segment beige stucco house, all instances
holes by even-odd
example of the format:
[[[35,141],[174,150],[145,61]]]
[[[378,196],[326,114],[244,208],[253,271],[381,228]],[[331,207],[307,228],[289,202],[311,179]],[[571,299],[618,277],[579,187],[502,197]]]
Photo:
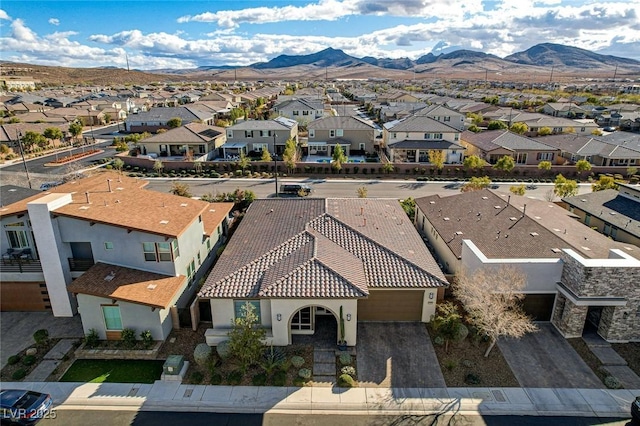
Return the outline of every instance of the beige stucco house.
[[[336,116],[318,119],[313,121],[308,124],[308,155],[320,155],[331,156],[336,145],[340,144],[347,156],[352,153],[357,153],[361,155],[374,152],[374,144],[376,133],[375,127],[364,121],[351,116]]]

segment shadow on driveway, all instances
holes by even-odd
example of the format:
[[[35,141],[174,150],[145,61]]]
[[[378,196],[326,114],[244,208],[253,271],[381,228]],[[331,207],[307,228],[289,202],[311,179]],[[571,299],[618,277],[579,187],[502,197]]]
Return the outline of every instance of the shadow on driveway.
[[[604,388],[603,384],[572,347],[551,324],[547,323],[538,324],[540,331],[526,335],[520,339],[505,338],[499,340],[498,345],[503,355],[513,372],[521,387],[530,388]]]
[[[358,380],[361,387],[390,387],[413,388],[423,387],[436,388],[446,388],[445,382],[433,347],[425,325],[421,323],[397,322],[358,322],[357,367]]]

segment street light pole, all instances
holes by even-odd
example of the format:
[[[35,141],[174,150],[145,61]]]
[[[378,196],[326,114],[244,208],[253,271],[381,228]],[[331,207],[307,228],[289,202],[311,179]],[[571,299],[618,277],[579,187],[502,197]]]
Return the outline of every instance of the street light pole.
[[[93,129],[93,120],[91,114],[91,109],[88,109],[89,119],[90,126],[91,130],[92,143],[95,143],[95,139]]]
[[[277,167],[277,162],[276,141],[276,133],[274,129],[274,136],[273,134],[274,144],[274,158],[273,156],[274,162],[274,166],[275,186],[275,196],[277,199],[278,195],[278,182],[277,178],[278,174]]]
[[[29,188],[32,189],[32,186],[24,154],[24,151],[22,143],[22,138],[23,136],[21,132],[16,132],[18,139],[18,144],[24,168],[28,182]]]

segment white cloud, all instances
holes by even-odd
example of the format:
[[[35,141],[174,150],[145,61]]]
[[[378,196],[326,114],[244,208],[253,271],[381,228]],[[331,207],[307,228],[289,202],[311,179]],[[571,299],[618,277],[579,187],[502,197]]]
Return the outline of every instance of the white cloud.
[[[0,20],[9,20],[11,19],[7,13],[2,9],[0,9]]]
[[[48,21],[49,24],[53,25],[58,26],[60,23],[59,19],[55,18],[50,18]]]

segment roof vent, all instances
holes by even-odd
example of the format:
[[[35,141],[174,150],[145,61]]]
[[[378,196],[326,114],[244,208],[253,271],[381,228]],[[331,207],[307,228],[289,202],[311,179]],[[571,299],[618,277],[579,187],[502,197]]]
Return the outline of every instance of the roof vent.
[[[532,232],[529,234],[533,237],[540,235],[536,232]]]
[[[616,215],[616,212],[612,212],[614,211],[610,212],[610,215]]]
[[[432,204],[435,204],[435,201],[431,201],[428,203]]]
[[[495,204],[494,209],[501,209],[501,206],[497,205],[496,206]]]
[[[552,248],[551,250],[555,253],[559,253],[562,251],[558,248]]]
[[[82,206],[78,208],[81,210],[85,210],[89,209],[89,206]]]
[[[457,235],[463,235],[463,232],[462,231],[458,231],[454,233]]]
[[[157,284],[149,284],[147,287],[148,290],[154,290],[157,286]]]
[[[586,251],[590,251],[592,249],[588,248],[590,247],[582,246],[582,249]]]
[[[556,232],[561,232],[561,229],[555,228],[552,229]]]
[[[186,203],[181,203],[180,206],[182,207],[186,207],[189,205]]]
[[[217,210],[214,209],[209,209],[209,212],[213,213]],[[269,210],[272,212],[273,212],[273,209]]]
[[[451,219],[449,217],[445,217],[443,218],[445,221],[449,221]]]
[[[588,200],[584,199],[579,200],[582,202],[586,202]]]
[[[158,223],[165,225],[169,223],[169,221],[167,220],[162,220]]]
[[[516,221],[519,220],[515,217],[510,217],[509,219],[512,221]]]
[[[115,271],[111,271],[109,274],[104,277],[104,280],[109,282],[113,280],[114,279],[116,275]]]
[[[483,196],[482,198],[483,200],[487,200],[489,198],[487,196]]]

